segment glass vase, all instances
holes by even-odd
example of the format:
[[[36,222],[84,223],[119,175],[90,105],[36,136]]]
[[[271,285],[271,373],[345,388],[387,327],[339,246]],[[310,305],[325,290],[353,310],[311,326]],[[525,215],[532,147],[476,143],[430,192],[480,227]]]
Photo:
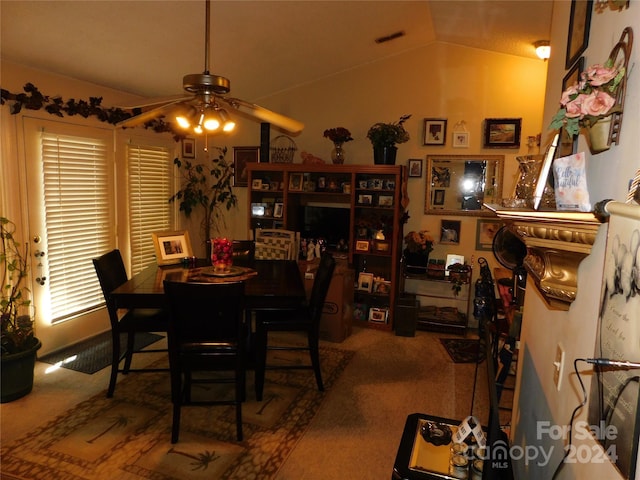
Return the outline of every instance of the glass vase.
[[[542,155],[538,154],[536,155],[529,155],[516,157],[516,159],[519,163],[519,177],[516,185],[515,194],[515,198],[523,200],[530,209],[533,206],[533,202],[535,190],[541,167],[544,156]]]
[[[343,164],[345,160],[345,153],[343,147],[343,142],[334,142],[334,148],[331,153],[331,156],[333,164]]]
[[[222,273],[227,272],[231,270],[233,254],[232,242],[225,238],[215,238],[211,240],[211,261],[215,272]]]

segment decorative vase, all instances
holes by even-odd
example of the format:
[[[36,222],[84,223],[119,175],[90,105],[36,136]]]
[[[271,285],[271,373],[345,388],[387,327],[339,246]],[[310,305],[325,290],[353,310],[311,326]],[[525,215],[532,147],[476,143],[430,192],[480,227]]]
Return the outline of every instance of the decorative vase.
[[[231,270],[233,254],[232,242],[225,238],[214,238],[211,242],[212,247],[211,256],[211,262],[214,268],[214,271],[221,273],[227,272]]]
[[[331,156],[333,164],[343,164],[345,160],[345,155],[343,147],[343,142],[334,142],[334,148],[331,153]]]
[[[515,157],[519,164],[519,175],[515,191],[515,198],[520,199],[525,201],[527,207],[531,208],[533,205],[533,199],[537,182],[544,157],[543,155],[538,154],[536,155],[528,155]]]
[[[379,165],[395,165],[397,151],[397,147],[393,146],[388,146],[384,147],[374,147],[374,164]]]
[[[42,343],[36,339],[37,343],[31,348],[22,352],[1,356],[1,371],[0,375],[1,385],[0,403],[7,403],[25,396],[30,393],[33,387],[34,377],[34,370],[37,350],[41,349]]]
[[[589,147],[592,154],[597,154],[605,151],[610,148],[610,138],[612,115],[610,115],[596,121],[596,122],[587,128],[589,141]]]

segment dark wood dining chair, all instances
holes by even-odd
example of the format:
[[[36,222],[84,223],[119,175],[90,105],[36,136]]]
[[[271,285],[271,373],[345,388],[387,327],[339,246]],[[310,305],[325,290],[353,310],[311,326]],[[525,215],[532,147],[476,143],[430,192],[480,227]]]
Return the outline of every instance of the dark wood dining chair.
[[[121,254],[117,248],[93,260],[94,267],[105,299],[111,327],[112,339],[112,352],[111,371],[107,394],[108,399],[112,397],[115,390],[118,373],[167,371],[167,369],[155,368],[131,368],[133,354],[161,352],[167,352],[167,349],[147,349],[134,352],[136,334],[146,332],[158,332],[167,333],[168,315],[166,311],[161,309],[130,309],[121,315],[110,293],[128,280],[127,274]],[[126,344],[123,352],[121,346],[121,334],[126,334]],[[120,369],[120,363],[124,358],[124,366]]]
[[[170,315],[168,334],[169,356],[171,376],[171,396],[173,407],[173,417],[171,442],[176,443],[179,438],[181,411],[182,405],[235,405],[236,419],[236,434],[238,442],[243,439],[242,424],[242,402],[245,398],[245,349],[246,331],[243,319],[244,301],[244,282],[206,283],[176,282],[164,280],[164,288]],[[226,392],[220,397],[203,396],[192,397],[192,384],[235,384],[235,392],[232,399]]]
[[[263,309],[256,311],[256,332],[255,336],[256,354],[255,381],[256,397],[258,401],[262,400],[266,370],[277,369],[312,369],[315,374],[317,385],[320,391],[324,390],[320,366],[319,349],[319,325],[326,297],[336,264],[335,260],[331,254],[324,252],[321,257],[319,266],[316,272],[309,301],[297,308],[287,309]],[[267,365],[267,354],[268,350],[293,351],[300,350],[309,351],[311,364],[296,365],[274,364]],[[291,332],[307,332],[307,346],[295,346],[280,344],[269,344],[269,335],[270,331]]]
[[[232,251],[233,263],[243,266],[250,266],[255,258],[255,242],[252,240],[232,240]]]

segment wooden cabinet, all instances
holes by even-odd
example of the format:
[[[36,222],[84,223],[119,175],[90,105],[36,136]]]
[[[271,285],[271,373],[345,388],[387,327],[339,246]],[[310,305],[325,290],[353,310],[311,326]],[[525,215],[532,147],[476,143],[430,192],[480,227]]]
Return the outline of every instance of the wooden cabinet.
[[[403,197],[406,168],[402,166],[267,164],[249,164],[248,226],[251,231],[257,228],[283,228],[301,232],[300,262],[305,261],[309,240],[321,241],[322,247],[345,259],[355,271],[354,323],[380,329],[391,330],[393,326],[393,306],[399,290],[399,268],[402,245],[402,225],[407,198]]]

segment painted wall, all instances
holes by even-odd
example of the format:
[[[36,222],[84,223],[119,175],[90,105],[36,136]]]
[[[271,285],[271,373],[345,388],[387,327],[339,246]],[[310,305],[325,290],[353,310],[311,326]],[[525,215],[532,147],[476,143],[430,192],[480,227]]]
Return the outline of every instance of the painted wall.
[[[546,452],[553,448],[552,460],[544,466],[522,460],[516,462],[517,478],[550,479],[563,454],[563,440],[536,434],[538,422],[549,422],[553,425],[567,425],[573,410],[583,399],[573,367],[574,358],[593,357],[604,259],[607,225],[602,225],[591,253],[581,264],[579,269],[577,298],[568,312],[550,311],[534,288],[527,287],[521,342],[521,362],[518,378],[520,393],[516,400],[517,407],[514,413],[514,428],[512,435],[515,445],[540,447]],[[589,195],[592,203],[609,198],[621,201],[625,200],[629,180],[640,167],[639,151],[640,88],[637,67],[640,56],[636,41],[629,65],[634,65],[630,73],[619,145],[611,147],[609,151],[593,156],[589,153],[584,136],[580,135],[578,151],[586,151]],[[625,26],[631,26],[637,36],[640,31],[640,2],[631,0],[629,9],[619,12],[607,9],[602,13],[593,12],[588,47],[585,53],[585,66],[605,62]],[[551,37],[552,57],[549,62],[547,95],[545,100],[544,125],[548,125],[557,110],[564,75],[565,53],[571,2],[555,2]],[[566,465],[557,479],[614,479],[623,478],[611,463],[587,461]],[[565,348],[566,358],[560,392],[556,390],[553,380],[553,363],[558,342]],[[583,451],[597,453],[599,449],[592,437],[574,441],[574,445]],[[591,368],[581,364],[580,371],[588,392],[591,379]],[[586,421],[586,407],[577,416],[575,421]]]

